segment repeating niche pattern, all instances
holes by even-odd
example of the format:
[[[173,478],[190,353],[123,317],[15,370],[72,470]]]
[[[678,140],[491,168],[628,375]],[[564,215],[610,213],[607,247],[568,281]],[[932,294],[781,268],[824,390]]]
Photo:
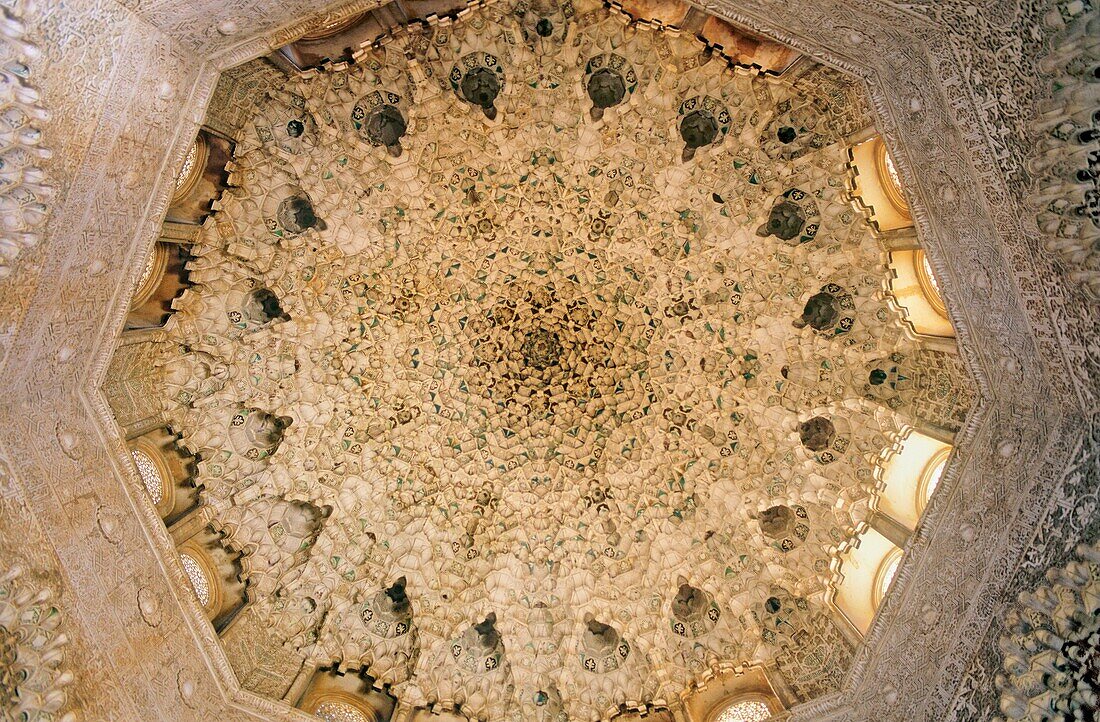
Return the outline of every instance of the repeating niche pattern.
[[[807,510],[802,506],[797,504],[792,506],[780,505],[772,506],[760,512],[758,516],[758,520],[762,533],[776,544],[781,551],[788,552],[796,548],[806,540],[810,530]]]
[[[855,324],[853,296],[837,283],[830,283],[825,285],[808,299],[799,318],[794,321],[795,328],[803,328],[808,326],[816,333],[828,336],[836,336],[850,332]]]
[[[1004,673],[996,679],[1001,692],[1000,711],[1008,720],[1033,720],[1044,722],[1069,719],[1095,721],[1100,687],[1100,546],[1083,544],[1077,547],[1077,558],[1062,567],[1054,568],[1047,573],[1048,584],[1020,595],[1018,606],[1010,610],[1006,618],[1006,631],[999,644],[1004,657]]]
[[[324,224],[317,216],[311,198],[299,189],[287,187],[283,192],[269,197],[269,201],[276,203],[271,210],[268,220],[268,228],[274,235],[283,235],[296,236],[312,228],[317,227],[323,230]]]
[[[793,188],[787,190],[774,201],[766,223],[762,224],[757,230],[757,236],[772,236],[795,245],[812,241],[816,236],[820,223],[820,216],[813,198],[799,189]]]
[[[738,644],[731,644],[730,624],[737,625],[738,621],[728,608],[723,609],[716,600],[715,595],[691,584],[684,577],[680,577],[678,589],[670,604],[667,630],[670,635],[670,645],[674,651],[675,665],[691,674],[700,674],[709,667],[722,661],[737,658],[741,651]]]
[[[504,718],[514,694],[511,669],[505,651],[504,640],[496,624],[497,620],[495,613],[490,612],[479,622],[465,626],[460,635],[450,641],[447,662],[437,663],[430,673],[433,692],[443,699],[462,700],[462,705],[481,710],[490,718]]]
[[[454,660],[468,671],[475,673],[490,672],[500,667],[504,657],[503,641],[495,625],[496,615],[491,613],[482,621],[467,628],[461,637],[451,643],[451,653]]]
[[[588,684],[577,690],[577,700],[566,700],[572,708],[579,703],[590,709],[613,709],[629,700],[652,699],[656,690],[646,656],[637,651],[615,626],[599,621],[593,614],[586,614],[577,640],[578,666],[584,671]]]
[[[361,618],[371,629],[372,633],[384,638],[397,638],[409,633],[412,629],[412,608],[405,591],[406,579],[402,577],[389,587],[377,593],[362,606]]]
[[[51,591],[30,589],[22,578],[22,568],[15,567],[0,576],[0,706],[11,718],[36,722],[71,722],[76,719],[73,713],[65,713],[66,697],[64,689],[72,680],[72,675],[61,670],[63,649],[67,642],[65,634],[60,631],[62,617],[59,609],[50,603]]]
[[[593,618],[586,621],[586,628],[582,638],[581,654],[583,666],[587,671],[595,673],[603,673],[618,669],[627,659],[631,652],[630,644],[621,638],[614,628],[598,621]]]
[[[282,308],[279,300],[273,291],[250,280],[234,287],[227,296],[226,318],[233,327],[246,331],[255,331],[273,322],[291,320]]]
[[[488,53],[470,53],[462,58],[452,69],[449,76],[453,90],[465,101],[480,108],[488,119],[492,120],[496,118],[497,110],[495,106],[496,100],[505,87],[505,76],[504,69],[497,57]]]
[[[236,452],[253,461],[258,461],[271,455],[276,451],[282,440],[284,431],[293,421],[288,417],[281,417],[253,408],[244,408],[235,412],[230,419],[228,436],[231,444]]]
[[[710,96],[695,96],[685,100],[680,104],[678,126],[680,135],[684,143],[683,160],[690,160],[698,149],[721,142],[730,130],[732,119],[729,111],[720,100]]]
[[[310,115],[306,112],[305,100],[302,96],[277,90],[271,90],[268,95],[273,102],[265,105],[252,119],[252,123],[258,136],[265,142],[291,155],[298,155],[316,144],[316,129]]]
[[[847,420],[842,418],[832,420],[823,416],[815,416],[799,424],[799,437],[803,447],[822,465],[831,464],[844,454],[848,449],[850,443]]]
[[[406,135],[408,128],[405,116],[403,97],[394,92],[375,90],[357,102],[351,116],[353,126],[359,134],[374,146],[384,146],[391,155],[400,156],[402,151],[401,138]]]
[[[829,135],[824,126],[827,120],[822,107],[815,107],[814,99],[789,99],[780,103],[776,109],[777,113],[764,129],[759,139],[761,147],[768,156],[775,159],[794,160],[827,144]]]
[[[638,77],[636,72],[623,56],[613,53],[596,55],[589,59],[585,67],[584,86],[592,105],[590,113],[594,121],[602,118],[605,110],[626,101],[638,86]]]
[[[180,301],[163,362],[170,421],[196,455],[212,516],[227,529],[237,523],[258,563],[250,566],[251,612],[285,652],[363,667],[410,705],[462,699],[464,712],[494,719],[530,719],[531,710],[557,704],[573,718],[597,718],[630,701],[645,700],[723,660],[774,659],[783,650],[742,615],[778,584],[808,600],[825,588],[831,549],[863,515],[871,492],[871,461],[896,425],[894,411],[802,368],[844,362],[850,370],[918,347],[901,333],[882,294],[880,247],[844,199],[844,134],[868,122],[856,84],[831,71],[782,82],[708,61],[699,43],[652,28],[624,25],[599,3],[578,4],[573,43],[519,42],[514,8],[505,2],[428,33],[382,42],[351,66],[325,69],[257,93],[257,110],[235,148],[230,189],[193,246],[192,286]],[[816,126],[829,141],[791,163],[767,154],[759,139],[785,99],[827,115]],[[398,158],[363,138],[354,109],[374,93],[394,92],[407,129]],[[588,88],[595,56],[622,74],[625,96],[597,122]],[[273,512],[272,499],[313,510],[302,530],[277,541],[257,526]],[[792,241],[757,234],[779,197],[798,206],[804,225]],[[697,109],[715,124],[707,149],[682,164],[681,123]],[[762,535],[755,515],[776,505],[805,510],[806,535],[795,524],[783,538]],[[801,443],[799,421],[824,415],[836,431],[826,450],[811,452]],[[579,652],[609,637],[625,640],[628,656],[590,655],[598,669],[587,669]],[[499,649],[466,637],[492,610]],[[269,131],[285,119],[303,122],[297,146]],[[671,611],[683,579],[717,581],[684,592],[680,620]],[[501,114],[488,123],[470,101]],[[837,394],[861,402],[829,404]]]
[[[0,9],[3,21],[0,25],[0,216],[4,217],[0,229],[0,279],[8,276],[17,257],[26,249],[37,245],[40,232],[48,217],[47,203],[54,193],[41,166],[51,153],[42,145],[41,125],[48,115],[39,102],[39,93],[31,83],[30,61],[38,56],[39,52],[26,36],[21,13],[22,3],[5,3]]]
[[[544,45],[550,45],[556,49],[565,40],[570,23],[575,13],[572,2],[559,2],[555,0],[534,0],[528,3],[520,2],[515,5],[515,15],[519,22],[525,41],[537,51]]]
[[[837,627],[830,614],[822,609],[815,610],[804,597],[794,595],[784,588],[772,587],[770,595],[760,607],[750,610],[747,617],[758,625],[764,638],[779,648],[774,660],[784,680],[790,681],[795,692],[802,699],[813,698],[830,689],[835,689],[840,682],[839,676],[853,653],[851,645]]]
[[[702,590],[685,583],[681,583],[672,604],[672,631],[676,634],[683,637],[700,637],[712,630],[721,617],[721,610],[713,601],[712,597]]]
[[[248,575],[254,577],[256,584],[249,590],[252,595],[268,596],[287,583],[287,577],[296,574],[308,556],[320,527],[324,511],[306,503],[296,503],[283,499],[264,497],[255,500],[247,506],[229,508],[219,519],[236,547],[242,550],[248,563]]]

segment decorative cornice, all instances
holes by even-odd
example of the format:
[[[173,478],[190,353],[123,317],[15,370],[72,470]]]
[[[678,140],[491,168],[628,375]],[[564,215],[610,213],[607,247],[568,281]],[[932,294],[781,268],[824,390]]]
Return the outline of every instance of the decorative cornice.
[[[319,26],[330,23],[338,23],[386,4],[385,0],[350,0],[350,2],[337,2],[325,9],[285,25],[274,31],[250,38],[213,56],[210,61],[220,70],[231,68],[258,57],[265,55],[298,39]]]
[[[957,439],[957,452],[919,529],[907,547],[906,559],[857,659],[845,691],[798,707],[794,720],[864,719],[882,713],[905,719],[943,718],[986,626],[1006,573],[1017,565],[1050,507],[1071,501],[1046,496],[1080,444],[1083,418],[1097,408],[1097,360],[1087,354],[1086,334],[1095,324],[1095,312],[1078,308],[1079,296],[1044,255],[1033,230],[1021,228],[1019,202],[996,161],[1001,151],[988,136],[981,139],[980,109],[962,81],[965,65],[951,48],[960,40],[941,22],[935,32],[915,9],[897,10],[882,3],[791,5],[770,0],[751,0],[732,7],[711,1],[712,11],[864,78],[898,170],[913,195],[913,214],[947,298],[964,357],[981,390],[981,401]],[[81,481],[90,487],[123,484],[134,512],[117,523],[144,536],[175,589],[185,588],[175,566],[163,562],[175,549],[151,507],[132,496],[140,491],[121,465],[127,452],[105,402],[97,391],[126,310],[125,298],[140,277],[143,257],[157,236],[176,169],[181,165],[217,78],[217,71],[262,54],[318,22],[318,15],[217,54],[190,91],[188,113],[152,183],[135,191],[135,202],[152,199],[136,227],[119,229],[116,257],[129,260],[126,277],[82,275],[69,267],[55,282],[104,286],[84,310],[96,323],[82,336],[97,354],[79,389],[69,385],[38,389],[22,402],[71,401],[74,396],[90,411],[94,424],[66,418],[44,441],[67,450],[78,444],[107,447],[114,464],[86,469]],[[198,604],[176,595],[190,630],[224,698],[241,712],[277,719],[311,719],[283,704],[243,692]],[[41,332],[43,363],[54,363],[65,337]],[[179,693],[196,718],[208,717],[193,696],[194,680],[180,678]],[[111,218],[78,203],[64,223]],[[921,651],[912,645],[932,635],[954,645]],[[378,3],[357,2],[342,6],[340,13],[362,12]],[[50,133],[65,133],[67,119],[54,117],[45,128]],[[943,610],[944,597],[965,599],[962,609]],[[974,540],[962,544],[956,537],[970,525]],[[58,528],[58,544],[71,543]],[[957,126],[972,128],[964,138]]]

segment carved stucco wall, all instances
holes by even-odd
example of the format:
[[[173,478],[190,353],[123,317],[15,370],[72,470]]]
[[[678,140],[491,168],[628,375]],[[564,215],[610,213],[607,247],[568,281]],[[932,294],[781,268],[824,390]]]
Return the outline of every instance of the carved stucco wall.
[[[325,17],[330,8],[338,8],[341,13],[361,12],[385,3],[378,0],[356,0],[349,2],[320,3],[310,0],[292,0],[281,2],[269,0],[240,0],[230,3],[216,3],[203,0],[152,0],[120,0],[119,4],[128,8],[140,18],[174,39],[183,47],[201,57],[213,56],[237,46],[252,47],[250,40],[265,38],[267,34],[288,40],[295,37],[294,30],[316,24]],[[281,32],[287,24],[289,32]]]
[[[429,36],[401,37],[352,68],[258,87],[214,221],[191,245],[191,281],[165,334],[167,376],[142,395],[164,397],[170,426],[195,453],[206,511],[248,552],[251,615],[276,643],[276,654],[259,654],[252,633],[228,655],[241,680],[282,676],[281,642],[308,660],[362,665],[404,703],[466,694],[463,712],[484,719],[530,720],[536,691],[555,687],[572,719],[595,719],[621,701],[674,698],[705,665],[705,655],[764,662],[781,646],[746,610],[762,610],[772,584],[808,598],[828,574],[828,551],[861,514],[868,461],[886,446],[880,410],[828,405],[840,441],[822,461],[812,460],[784,428],[837,396],[817,383],[824,353],[849,370],[911,346],[873,295],[882,286],[881,249],[862,220],[836,195],[844,149],[831,143],[870,123],[858,83],[816,66],[794,80],[750,79],[715,62],[698,67],[696,39],[632,27],[592,0],[572,0],[571,43],[507,42],[517,5],[501,0]],[[494,689],[490,711],[472,701],[482,681],[454,666],[450,641],[492,609],[507,650],[499,664],[509,688]],[[471,47],[493,55],[507,80],[497,127],[437,83]],[[326,119],[349,119],[380,81],[410,119],[400,164]],[[638,87],[604,126],[590,125],[590,99],[582,91],[584,60],[609,45],[637,73]],[[667,124],[682,101],[702,94],[721,101],[734,135],[686,164]],[[379,639],[355,602],[398,577],[407,577],[415,639]],[[622,672],[593,675],[570,653],[587,611],[630,641]],[[839,318],[818,336],[794,330],[788,317],[827,280],[850,302],[855,326],[830,342]],[[800,249],[755,232],[776,193],[798,186],[793,199],[815,209]],[[267,533],[270,510],[285,508],[287,498],[327,511],[302,555]],[[714,617],[673,635],[662,618],[682,575],[714,602]],[[810,143],[771,144],[776,103],[803,108],[824,106]],[[799,498],[802,531],[767,543],[747,513]],[[112,383],[136,365],[149,380],[158,374],[121,346],[104,388],[121,421],[131,405]],[[308,193],[325,228],[305,230],[283,214],[286,193]],[[267,324],[245,301],[255,281],[291,319]],[[790,686],[803,691],[817,671],[806,653],[781,658]],[[906,377],[951,379],[918,350]],[[281,442],[246,448],[245,429],[268,430]],[[553,675],[539,675],[533,649],[562,649],[544,662]],[[780,381],[781,358],[812,371]],[[537,614],[553,620],[553,636],[525,619]],[[300,116],[307,131],[292,139],[281,131]],[[294,418],[286,430],[263,411]],[[913,415],[932,409],[913,398]]]
[[[887,5],[746,0],[732,7],[710,2],[709,8],[866,78],[938,277],[949,300],[965,357],[982,390],[983,402],[958,440],[958,462],[950,468],[855,666],[844,691],[795,712],[795,719],[987,719],[994,706],[999,611],[1018,589],[1030,587],[1049,564],[1064,562],[1077,539],[1096,536],[1098,369],[1095,310],[1039,246],[1036,230],[1020,205],[1031,184],[1022,169],[1029,144],[1025,126],[1042,91],[1030,60],[1047,46],[1035,26],[1052,4],[988,2]],[[262,52],[279,38],[233,43],[209,32],[231,10],[241,27],[271,29],[303,8],[273,1],[142,5],[142,20],[113,0],[80,1],[61,6],[44,3],[26,13],[31,36],[51,59],[33,70],[51,120],[45,124],[46,142],[56,153],[47,168],[59,189],[44,243],[21,257],[0,290],[0,354],[5,401],[0,407],[0,467],[4,537],[26,540],[33,573],[52,582],[71,642],[66,654],[76,678],[68,695],[84,719],[244,719],[259,700],[239,691],[198,608],[171,592],[184,586],[153,552],[171,545],[151,511],[136,502],[140,482],[129,475],[124,448],[97,389],[122,321],[127,298],[157,231],[171,184],[213,88],[215,71],[197,58],[229,48],[218,68]],[[269,708],[260,718],[296,716]]]
[[[65,651],[66,665],[75,675],[68,702],[85,720],[246,718],[226,703],[203,656],[184,652],[195,648],[194,621],[181,610],[120,479],[132,482],[118,462],[124,450],[119,439],[100,435],[107,412],[92,390],[120,325],[132,281],[127,269],[139,266],[159,226],[174,172],[192,138],[216,74],[172,40],[113,1],[78,3],[44,4],[22,9],[30,38],[49,60],[31,64],[31,78],[52,118],[43,127],[54,155],[45,167],[58,190],[43,243],[23,254],[0,290],[0,360],[3,370],[0,452],[0,523],[4,540],[19,541],[18,550],[3,554],[3,568],[21,563],[36,580],[48,579],[70,643]]]

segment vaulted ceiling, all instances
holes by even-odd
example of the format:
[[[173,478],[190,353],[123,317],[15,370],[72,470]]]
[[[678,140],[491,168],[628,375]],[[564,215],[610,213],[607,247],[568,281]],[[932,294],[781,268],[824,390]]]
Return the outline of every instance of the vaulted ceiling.
[[[45,164],[60,202],[39,248],[27,237],[4,291],[4,366],[24,414],[5,409],[4,555],[30,571],[30,588],[53,590],[48,636],[64,628],[77,681],[65,706],[93,718],[295,715],[278,699],[302,662],[364,667],[408,705],[463,699],[465,712],[484,718],[600,718],[625,704],[672,699],[716,663],[769,665],[804,719],[882,709],[991,708],[996,664],[970,663],[973,651],[996,648],[989,608],[1011,584],[986,574],[994,554],[1023,587],[1095,531],[1075,488],[1089,488],[1095,352],[1081,334],[1094,320],[1081,289],[1017,238],[1020,214],[988,202],[1017,203],[1022,131],[993,132],[1017,108],[969,125],[943,111],[955,64],[1012,74],[980,48],[1035,21],[978,11],[989,32],[950,39],[951,7],[899,11],[937,32],[924,59],[893,8],[812,8],[777,25],[755,5],[739,20],[872,80],[783,56],[770,71],[691,35],[649,26],[593,2],[531,8],[502,3],[394,37],[343,62],[297,73],[301,54],[238,65],[314,29],[371,9],[364,4],[286,25],[302,7],[136,8],[103,0],[72,25],[57,7],[30,16],[31,34],[61,71],[39,68],[46,104],[67,110],[41,119],[56,155]],[[115,354],[106,392],[139,377],[194,464],[205,523],[241,550],[248,604],[220,639],[205,625],[169,534],[137,483],[110,410],[95,393],[185,156],[208,97],[206,123],[234,140],[226,191],[187,251],[188,287],[146,352]],[[917,419],[959,435],[960,457],[906,551],[909,563],[865,642],[838,627],[825,595],[836,549],[870,513],[874,461],[903,423]],[[850,200],[849,144],[874,124],[892,139],[920,231],[940,274],[965,360],[912,338],[884,293],[889,245]],[[103,47],[158,58],[129,83]],[[119,72],[105,94],[63,100],[65,83],[81,86]],[[1019,560],[1035,529],[1060,529],[1030,565]],[[901,401],[868,383],[877,370],[911,394]],[[67,687],[51,660],[41,691]],[[981,698],[955,695],[965,669]],[[932,665],[906,678],[909,652]],[[191,57],[211,52],[225,75]],[[1047,489],[1044,504],[1026,508],[1034,488]],[[828,28],[827,51],[806,40]],[[946,653],[953,661],[942,679],[933,668]],[[959,129],[980,127],[984,137],[964,141]],[[106,329],[89,344],[88,317]],[[169,689],[165,712],[153,688]]]
[[[846,671],[853,645],[833,626],[824,598],[832,554],[868,515],[875,461],[914,413],[946,431],[957,429],[971,403],[968,380],[907,334],[882,291],[889,272],[871,226],[847,195],[849,139],[872,123],[858,82],[808,61],[780,75],[730,63],[694,37],[640,24],[595,2],[533,8],[503,2],[451,23],[411,29],[355,54],[355,60],[289,79],[254,63],[256,82],[235,108],[211,107],[211,115],[242,117],[226,191],[190,251],[190,280],[146,373],[166,401],[168,425],[198,462],[197,480],[209,519],[247,552],[248,606],[224,637],[239,675],[256,677],[256,649],[266,649],[268,676],[300,659],[363,668],[404,703],[465,700],[464,712],[486,718],[598,719],[626,702],[672,700],[698,675],[717,664],[778,664],[799,701],[827,692]],[[945,388],[942,410],[919,409],[915,387],[876,396],[867,374],[900,366],[916,385]],[[410,601],[382,632],[378,618],[396,581]],[[490,616],[496,621],[465,642],[466,630]]]

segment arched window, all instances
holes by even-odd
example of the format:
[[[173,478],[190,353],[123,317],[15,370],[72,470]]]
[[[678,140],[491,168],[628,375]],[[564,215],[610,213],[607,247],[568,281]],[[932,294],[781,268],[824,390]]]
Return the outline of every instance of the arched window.
[[[229,141],[200,130],[188,151],[175,181],[175,188],[167,210],[161,236],[150,253],[131,299],[126,324],[127,329],[154,328],[164,326],[174,311],[171,303],[189,286],[187,264],[190,258],[189,248],[194,239],[191,233],[179,230],[200,225],[211,211],[211,205],[225,185],[212,170],[224,168],[232,149]]]
[[[204,137],[200,132],[185,157],[184,163],[175,181],[175,190],[171,201],[176,202],[184,199],[194,190],[202,176],[207,164],[209,150]]]
[[[376,686],[376,680],[360,670],[351,669],[341,672],[331,668],[316,670],[295,707],[327,722],[379,722],[390,719],[396,706],[396,699],[383,689]],[[415,711],[411,719],[417,719]]]
[[[833,564],[833,577],[829,582],[831,601],[838,611],[862,634],[867,632],[884,597],[891,585],[903,552],[895,543],[874,528],[863,523],[852,538],[841,544]]]
[[[731,701],[718,709],[710,722],[762,722],[771,718],[774,711],[766,700],[761,697],[751,696],[753,697],[744,697]]]
[[[154,505],[159,504],[163,498],[165,483],[162,475],[153,459],[144,451],[135,448],[131,453],[140,476],[148,494]]]
[[[313,715],[327,722],[375,722],[376,717],[372,711],[369,716],[359,708],[342,700],[333,698],[322,698],[313,709]]]
[[[244,579],[244,570],[241,564],[241,552],[228,547],[222,533],[207,526],[197,530],[194,534],[179,546],[180,562],[198,601],[217,632],[221,634],[247,603],[246,587],[247,583]]]
[[[909,215],[909,206],[903,194],[901,182],[892,157],[880,137],[875,143],[875,162],[878,178],[885,194],[892,205],[899,211]]]
[[[213,596],[212,591],[214,587],[211,581],[211,577],[202,564],[195,555],[185,552],[180,555],[181,563],[199,602],[205,608],[212,607]]]
[[[849,149],[850,189],[851,201],[865,213],[872,228],[880,232],[892,231],[913,227],[913,222],[908,203],[903,193],[902,186],[895,164],[881,137],[877,135]]]
[[[193,458],[179,447],[176,436],[163,427],[148,432],[128,442],[131,457],[146,494],[153,506],[166,525],[172,525],[199,503],[199,492],[194,484],[192,474]]]
[[[925,252],[921,249],[893,250],[889,255],[890,277],[888,281],[889,294],[913,333],[918,335],[951,338],[955,336],[937,280]]]
[[[875,473],[881,487],[872,502],[872,507],[877,513],[885,515],[910,531],[915,530],[920,518],[941,476],[952,449],[950,444],[917,431],[911,427],[906,426],[899,432],[897,441],[883,453],[879,460]]]
[[[168,246],[159,242],[154,245],[153,251],[149,255],[131,301],[130,306],[131,311],[138,309],[147,303],[160,286],[167,268],[169,259]]]
[[[226,186],[225,166],[232,156],[233,142],[205,128],[201,128],[185,156],[175,180],[175,188],[165,216],[165,221],[174,224],[200,225],[211,212],[211,203],[218,198]]]
[[[947,319],[947,309],[940,292],[940,288],[926,253],[922,250],[916,250],[913,256],[913,262],[917,276],[924,298],[942,318]]]
[[[902,558],[902,550],[895,548],[880,562],[879,567],[874,584],[874,605],[876,609],[880,606],[894,580],[897,570],[900,565]]]
[[[949,457],[951,449],[947,447],[942,449],[930,458],[922,472],[916,493],[917,497],[916,501],[918,512],[922,514],[926,507],[941,478]]]
[[[173,312],[172,302],[188,285],[186,265],[190,256],[186,247],[176,242],[166,242],[162,240],[156,243],[147,260],[131,300],[126,325],[128,329],[163,327]]]
[[[764,666],[760,665],[730,667],[724,666],[705,672],[703,677],[681,696],[682,712],[676,719],[684,719],[688,722],[731,722],[767,720],[782,712],[784,707],[774,689]]]

